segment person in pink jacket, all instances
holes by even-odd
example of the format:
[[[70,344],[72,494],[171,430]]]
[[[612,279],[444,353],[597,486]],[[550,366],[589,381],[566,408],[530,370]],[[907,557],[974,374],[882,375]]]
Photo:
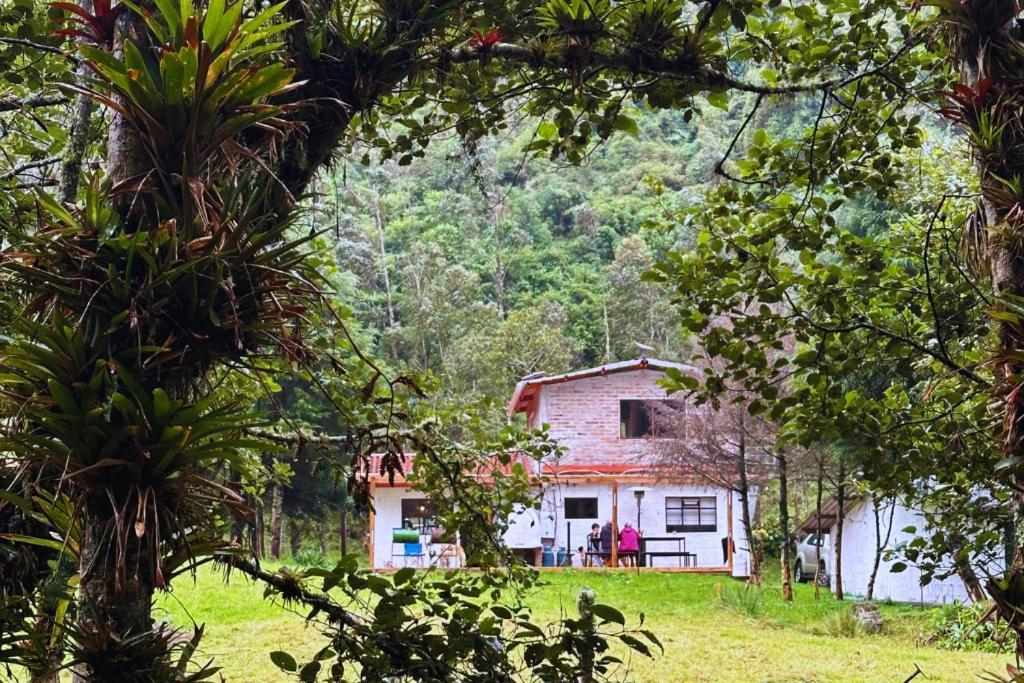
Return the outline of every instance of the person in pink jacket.
[[[639,549],[639,532],[627,521],[619,535],[619,547],[618,545],[619,556],[624,562],[625,566],[636,566],[637,564]]]

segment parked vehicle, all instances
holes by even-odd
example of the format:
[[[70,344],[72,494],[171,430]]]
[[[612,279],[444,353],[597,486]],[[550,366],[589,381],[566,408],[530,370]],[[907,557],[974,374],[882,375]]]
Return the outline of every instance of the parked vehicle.
[[[796,557],[794,569],[794,577],[796,581],[803,583],[814,579],[816,572],[820,585],[827,586],[830,582],[830,559],[829,555],[830,547],[829,534],[823,534],[819,537],[816,533],[809,533],[796,547]],[[820,573],[816,571],[816,562],[819,544],[820,546]]]

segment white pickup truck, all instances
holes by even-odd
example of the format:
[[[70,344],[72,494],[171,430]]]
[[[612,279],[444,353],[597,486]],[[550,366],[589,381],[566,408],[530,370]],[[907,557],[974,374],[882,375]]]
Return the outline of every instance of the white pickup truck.
[[[828,534],[823,534],[819,537],[814,533],[810,533],[796,545],[796,556],[794,570],[794,577],[796,581],[803,583],[814,579],[816,573],[815,569],[819,543],[821,548],[820,557],[820,572],[818,576],[819,584],[827,587],[830,583],[830,540]]]

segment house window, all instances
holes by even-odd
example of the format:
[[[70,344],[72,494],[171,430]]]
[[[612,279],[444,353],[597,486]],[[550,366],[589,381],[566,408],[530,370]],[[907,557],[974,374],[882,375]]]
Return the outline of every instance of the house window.
[[[717,505],[715,497],[666,497],[665,501],[666,517],[666,532],[715,532],[717,528]]]
[[[422,534],[428,534],[433,530],[436,513],[436,509],[432,502],[427,499],[419,498],[406,498],[401,501],[402,526],[406,528],[415,528]]]
[[[564,502],[565,514],[565,519],[598,519],[598,498],[565,498]]]
[[[651,423],[650,414],[643,400],[631,400],[620,400],[620,438],[628,439],[645,437],[651,434]]]
[[[646,436],[658,436],[677,424],[685,425],[686,405],[683,401],[675,400],[644,398],[626,398],[618,402],[618,438],[642,438]]]

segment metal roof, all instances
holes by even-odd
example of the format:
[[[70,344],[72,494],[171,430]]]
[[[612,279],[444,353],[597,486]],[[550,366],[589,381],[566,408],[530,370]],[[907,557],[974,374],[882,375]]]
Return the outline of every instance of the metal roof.
[[[839,514],[838,499],[833,495],[823,501],[821,507],[821,519],[820,524],[823,532],[828,533],[830,528],[837,523]],[[816,531],[819,523],[816,510],[811,510],[803,519],[799,521],[795,528],[799,531],[808,533]],[[851,491],[846,494],[844,502],[844,517],[866,497],[860,491]]]
[[[654,370],[663,372],[669,369],[675,369],[685,372],[696,372],[696,368],[686,364],[651,358],[642,357],[640,358],[617,362],[557,375],[548,376],[538,372],[525,377],[519,381],[507,406],[507,413],[510,418],[517,413],[526,411],[541,386],[618,373],[640,370]]]

